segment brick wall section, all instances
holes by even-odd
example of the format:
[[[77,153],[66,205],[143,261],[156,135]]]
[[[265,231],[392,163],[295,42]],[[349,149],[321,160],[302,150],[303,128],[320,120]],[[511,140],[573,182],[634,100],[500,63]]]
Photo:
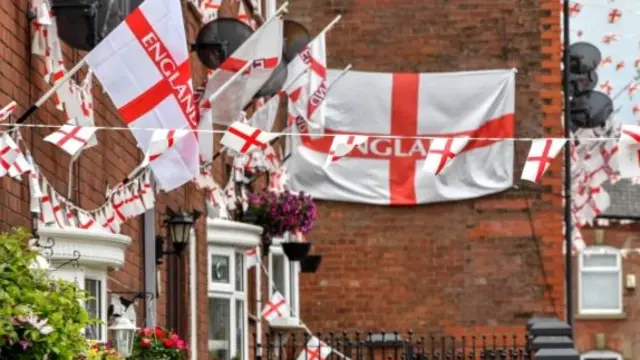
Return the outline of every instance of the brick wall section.
[[[638,319],[640,312],[640,304],[638,300],[638,290],[628,290],[623,287],[623,307],[626,317],[619,319],[596,318],[586,319],[576,318],[576,346],[582,352],[596,349],[596,333],[605,334],[605,348],[630,356],[629,359],[636,359],[640,353],[640,323]],[[613,225],[602,229],[604,233],[602,245],[620,249],[625,247],[640,248],[640,244],[637,239],[637,234],[640,229],[640,224],[630,225]],[[640,255],[633,253],[622,259],[623,275],[630,274],[640,275]],[[589,228],[582,231],[587,246],[596,245],[594,229]],[[574,298],[578,301],[577,268],[577,257],[575,265],[576,284]],[[625,348],[632,353],[625,354]]]
[[[312,329],[323,332],[357,328],[364,330],[412,329],[417,333],[463,332],[469,329],[488,331],[496,327],[522,326],[529,315],[542,313],[563,315],[562,217],[560,195],[562,167],[558,158],[541,185],[521,185],[519,189],[476,200],[411,207],[385,207],[319,201],[319,220],[310,238],[314,243],[314,252],[325,254],[317,274],[301,274],[301,299],[302,317]],[[561,134],[560,51],[560,3],[549,0],[502,2],[394,1],[332,0],[290,2],[290,18],[304,23],[314,34],[340,12],[344,18],[327,36],[329,67],[340,68],[351,62],[356,70],[391,72],[424,72],[475,70],[513,67],[518,68],[516,104],[517,137],[532,137]],[[516,174],[518,179],[530,143],[517,143]]]
[[[20,114],[50,87],[42,79],[44,64],[36,57],[30,55],[30,43],[29,26],[26,16],[28,0],[5,0],[0,2],[0,103],[3,106],[13,99],[19,104],[15,114]],[[74,190],[71,198],[83,208],[90,209],[103,204],[106,184],[113,186],[123,179],[142,159],[142,153],[137,148],[133,136],[127,131],[98,131],[99,145],[85,151],[76,163],[74,175]],[[109,272],[108,291],[144,291],[142,243],[142,216],[127,222],[121,233],[131,236],[132,242],[126,253],[126,263],[122,270]],[[66,194],[69,157],[53,145],[43,142],[42,138],[54,130],[46,129],[22,129],[22,134],[30,148],[38,165],[56,190],[62,194]],[[4,176],[0,181],[0,231],[8,231],[11,227],[20,226],[30,227],[28,181],[18,182]],[[161,234],[160,219],[166,207],[204,210],[204,197],[190,185],[167,194],[160,194],[157,198],[156,208],[157,230]],[[96,81],[93,91],[95,98],[96,122],[97,126],[124,126],[108,97],[104,95]],[[60,124],[64,123],[64,114],[55,109],[51,100],[36,112],[28,123]],[[206,244],[203,219],[197,225],[200,283],[206,278]],[[166,311],[166,283],[161,284],[162,291],[157,304],[157,319],[160,324],[164,324]],[[191,40],[200,26],[191,12],[185,9],[188,20],[188,35]],[[63,51],[68,64],[73,64],[85,54],[65,47]],[[202,79],[203,71],[195,55],[191,59],[196,79]],[[206,298],[200,297],[199,302],[199,312],[203,314],[206,310]],[[206,357],[206,336],[201,336],[200,351]],[[207,329],[207,318],[203,316],[199,318],[199,329]],[[144,312],[144,304],[138,300],[138,311],[141,323]],[[161,277],[166,282],[166,270],[162,266]],[[185,284],[189,283],[185,275]],[[198,288],[201,294],[207,294]]]

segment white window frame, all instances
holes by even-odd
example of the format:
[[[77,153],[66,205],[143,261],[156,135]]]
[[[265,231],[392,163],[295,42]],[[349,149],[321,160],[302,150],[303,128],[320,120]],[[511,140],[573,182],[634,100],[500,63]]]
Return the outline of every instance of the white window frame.
[[[616,352],[604,350],[596,350],[594,351],[589,351],[582,354],[581,353],[580,360],[599,360],[606,359],[623,360],[622,355]]]
[[[108,307],[107,294],[107,275],[106,270],[102,271],[88,268],[83,269],[84,276],[83,281],[79,281],[79,286],[84,292],[85,288],[85,281],[88,280],[100,281],[100,293],[98,294],[99,298],[100,307],[99,311],[101,316],[98,319],[103,322],[97,325],[100,329],[100,338],[95,340],[103,342],[107,340],[107,311]]]
[[[623,313],[623,279],[622,258],[619,250],[608,246],[593,246],[585,248],[579,255],[578,268],[578,310],[579,314],[590,315],[614,315]],[[582,304],[583,272],[604,273],[618,272],[619,300],[617,309],[585,309]],[[616,259],[616,264],[615,268],[609,267],[592,267],[584,268],[584,258],[593,255],[614,255]]]
[[[285,289],[283,295],[287,303],[291,309],[291,317],[295,319],[299,318],[300,300],[300,294],[299,279],[300,269],[299,262],[294,261],[290,261],[284,253],[281,244],[284,240],[281,238],[274,238],[269,250],[268,270],[269,292],[269,300],[273,294],[272,284],[274,284],[273,255],[282,256],[284,260],[285,269],[284,284]],[[295,294],[291,294],[292,288]]]
[[[237,355],[236,336],[236,325],[237,321],[236,316],[236,300],[240,300],[244,303],[243,310],[244,314],[243,325],[244,330],[242,356],[241,360],[248,360],[248,345],[249,341],[248,320],[248,301],[247,290],[248,284],[246,266],[243,270],[243,291],[235,291],[236,269],[236,254],[241,255],[243,260],[243,264],[246,264],[246,259],[245,250],[240,249],[236,249],[232,247],[209,246],[207,263],[208,267],[208,298],[224,299],[229,300],[229,319],[230,323],[229,332],[229,359],[233,359]],[[229,258],[229,284],[216,283],[212,281],[212,269],[211,258],[213,255],[226,256]],[[208,339],[208,352],[215,345],[217,341]]]

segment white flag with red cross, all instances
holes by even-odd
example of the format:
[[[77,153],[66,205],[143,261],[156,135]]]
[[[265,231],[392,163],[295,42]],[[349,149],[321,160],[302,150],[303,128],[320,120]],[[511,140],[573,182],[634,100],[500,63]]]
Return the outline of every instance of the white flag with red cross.
[[[213,124],[229,125],[237,120],[243,109],[264,84],[281,61],[283,24],[281,19],[277,18],[260,27],[228,58],[224,61],[208,80],[200,102],[202,118],[200,130],[210,130]],[[203,131],[200,135],[200,149],[203,159],[210,160],[213,156],[213,133]],[[209,103],[209,98],[247,64],[247,62],[253,63],[244,74],[234,80],[215,100],[214,104]]]
[[[104,232],[105,230],[96,220],[91,214],[85,211],[81,210],[77,210],[78,216],[78,227],[84,230]]]
[[[562,149],[567,140],[564,139],[533,139],[521,176],[521,179],[535,183],[539,183],[550,165],[555,158]]]
[[[139,7],[131,12],[120,25],[116,28],[89,53],[86,60],[118,109],[122,118],[131,129],[141,149],[148,149],[152,134],[144,129],[196,129],[199,122],[199,113],[194,98],[191,69],[181,3],[174,0],[145,0]],[[192,180],[199,172],[199,157],[198,142],[195,133],[190,132],[153,162],[150,166],[161,187],[167,191],[174,189]]]
[[[245,255],[246,255],[246,260],[245,267],[247,270],[250,269],[255,266],[259,263],[259,258],[258,260],[257,252],[255,248],[248,250]]]
[[[261,130],[240,122],[236,122],[228,127],[221,140],[221,144],[226,147],[241,154],[245,154],[252,151],[261,149],[264,150],[270,141],[274,139],[277,135],[271,133],[265,132]]]
[[[309,340],[300,354],[297,358],[297,360],[325,360],[332,352],[332,348],[328,345],[313,335]]]
[[[34,169],[29,173],[29,181],[30,203],[30,213],[41,213],[40,204],[40,200],[43,195],[40,185],[40,176],[39,171],[34,165]],[[28,160],[31,162],[34,160],[29,156]]]
[[[618,142],[617,161],[619,174],[621,178],[631,178],[636,176],[640,176],[640,125],[624,125],[622,125],[620,137]]]
[[[168,150],[173,148],[183,137],[190,133],[188,130],[162,129],[154,131],[150,140],[148,149],[147,150],[147,155],[149,159],[149,162],[153,162],[159,158]]]
[[[55,219],[55,225],[59,228],[64,228],[68,227],[66,214],[64,211],[64,204],[61,200],[60,196],[50,187],[50,194],[53,214]]]
[[[256,110],[248,121],[248,124],[252,126],[260,129],[266,131],[271,131],[275,122],[278,112],[282,94],[280,91],[278,94],[272,97],[263,105]]]
[[[17,104],[14,100],[7,105],[1,109],[0,110],[0,122],[2,122],[9,118],[10,116],[16,108]]]
[[[71,156],[75,156],[81,151],[98,129],[94,127],[88,127],[68,125],[61,126],[61,128],[44,138],[44,141],[51,143],[62,149]]]
[[[155,196],[151,176],[150,172],[147,171],[142,177],[141,186],[141,197],[144,205],[146,209],[150,209],[154,208],[155,200]]]
[[[347,155],[356,148],[367,141],[368,137],[363,135],[337,135],[333,137],[333,140],[325,163],[322,167],[326,169],[333,162],[337,161],[341,158]]]
[[[73,91],[64,102],[64,106],[67,117],[69,119],[68,124],[88,127],[92,127],[95,125],[93,109],[92,80],[92,73],[90,70],[80,86],[72,82]],[[94,146],[98,144],[95,133],[88,141],[84,148],[86,149]]]
[[[446,138],[436,138],[431,140],[423,166],[428,173],[434,175],[439,175],[467,145],[469,141],[468,137],[462,136],[464,137]]]
[[[52,202],[52,198],[51,194],[54,193],[51,188],[47,181],[43,177],[42,181],[41,194],[42,195],[39,200],[40,204],[40,222],[45,225],[53,224],[56,222],[56,218],[54,214]]]
[[[589,189],[585,200],[580,203],[576,203],[572,211],[575,211],[575,215],[578,219],[580,224],[592,224],[593,219],[604,212],[610,205],[610,196],[605,190],[600,187],[593,187]]]
[[[11,138],[9,134],[5,132],[0,139],[0,177],[5,176],[10,170],[19,154],[16,150],[17,147]]]
[[[291,137],[291,148],[295,149],[286,165],[290,175],[289,184],[292,191],[303,191],[319,199],[390,205],[409,205],[476,198],[506,190],[513,186],[514,132],[515,74],[512,69],[450,73],[375,73],[350,71],[333,87],[326,100],[326,123],[323,132],[328,135],[315,140],[305,136],[308,132],[296,121],[295,136]],[[445,172],[436,177],[423,167],[432,138],[466,137],[471,139]],[[333,165],[330,172],[316,170],[325,163],[333,135],[368,135],[368,140]],[[329,83],[344,72],[330,69],[328,76]]]
[[[15,135],[16,141],[11,140],[13,143],[9,145],[12,146],[17,153],[16,158],[9,170],[9,175],[14,178],[18,179],[22,175],[29,172],[33,171],[34,168],[32,160],[33,159],[29,160],[20,149],[18,144],[21,139],[19,131]]]
[[[220,10],[223,0],[201,0],[200,3],[199,10],[202,16],[203,23],[207,23],[214,20],[218,17],[218,11]]]
[[[269,300],[265,305],[262,311],[262,318],[267,321],[272,321],[276,319],[290,318],[290,309],[283,295],[279,292],[275,291]]]

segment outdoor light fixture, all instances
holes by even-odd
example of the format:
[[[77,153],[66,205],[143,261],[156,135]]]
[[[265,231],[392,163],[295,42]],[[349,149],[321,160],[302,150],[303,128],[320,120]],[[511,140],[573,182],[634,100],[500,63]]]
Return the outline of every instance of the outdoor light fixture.
[[[131,321],[124,317],[118,316],[114,321],[113,325],[108,328],[111,334],[110,335],[111,342],[114,348],[125,358],[129,357],[132,353],[135,335],[137,328]]]
[[[169,208],[167,208],[167,214],[164,223],[167,233],[172,244],[173,250],[170,251],[164,250],[166,238],[162,236],[156,236],[156,262],[158,265],[162,263],[162,255],[173,254],[180,256],[188,244],[189,239],[191,235],[191,231],[194,223],[200,217],[201,212],[194,210],[190,212],[175,212]]]

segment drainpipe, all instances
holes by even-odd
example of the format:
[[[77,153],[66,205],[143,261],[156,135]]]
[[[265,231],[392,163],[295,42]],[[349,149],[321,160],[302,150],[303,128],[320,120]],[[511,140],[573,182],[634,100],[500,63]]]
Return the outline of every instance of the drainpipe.
[[[155,237],[156,239],[155,228],[155,208],[146,211],[143,216],[143,230],[144,252],[144,287],[146,293],[157,295],[157,285],[156,250]],[[156,315],[156,305],[155,300],[157,296],[154,296],[146,301],[146,307],[145,311],[147,327],[152,327],[156,325],[155,317]]]

